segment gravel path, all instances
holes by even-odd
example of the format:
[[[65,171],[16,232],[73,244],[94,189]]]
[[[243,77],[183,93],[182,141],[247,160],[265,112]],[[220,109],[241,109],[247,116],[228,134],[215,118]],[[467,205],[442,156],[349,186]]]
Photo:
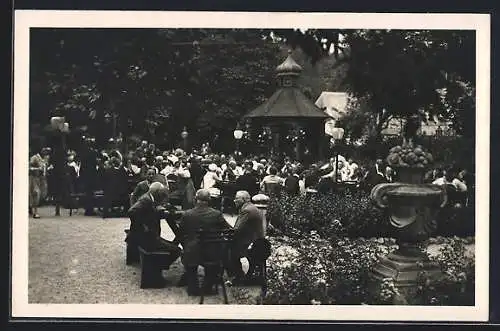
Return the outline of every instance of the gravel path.
[[[198,304],[198,297],[188,297],[184,288],[175,287],[181,275],[183,268],[179,258],[164,275],[168,283],[164,289],[140,289],[140,268],[136,266],[126,266],[125,261],[125,237],[124,230],[129,227],[130,221],[126,218],[117,218],[103,219],[99,217],[84,217],[81,210],[70,218],[64,209],[61,217],[53,217],[54,209],[49,206],[39,209],[40,219],[29,219],[29,265],[28,298],[29,303],[60,303],[69,304],[84,303],[88,304],[103,303],[115,304],[132,303],[165,304]],[[243,302],[253,302],[259,295],[259,287],[234,288],[228,288],[229,303],[242,302],[242,296],[254,298],[250,301],[243,298]],[[206,296],[205,304],[223,304],[222,295]],[[172,241],[174,236],[167,224],[162,222],[162,237]],[[432,256],[437,253],[440,245],[432,244],[427,248]],[[236,216],[224,215],[230,224],[234,224]],[[469,254],[474,255],[474,245],[468,245]],[[243,266],[246,270],[248,266],[243,259]]]
[[[179,288],[175,286],[182,273],[182,265],[179,258],[164,275],[168,282],[164,289],[140,289],[140,268],[136,266],[126,266],[125,261],[124,229],[128,229],[130,221],[126,218],[117,218],[103,219],[99,217],[83,217],[81,211],[70,218],[64,209],[61,217],[53,217],[53,208],[40,208],[41,219],[29,219],[29,282],[28,299],[30,303],[86,303],[90,304],[99,303],[119,304],[127,303],[170,304],[198,304],[198,297],[188,297],[184,288]],[[222,295],[206,296],[206,304],[223,303]],[[173,235],[165,221],[162,225],[162,237],[171,240]],[[234,223],[235,217],[226,215],[227,222]],[[232,290],[228,290],[230,303]]]

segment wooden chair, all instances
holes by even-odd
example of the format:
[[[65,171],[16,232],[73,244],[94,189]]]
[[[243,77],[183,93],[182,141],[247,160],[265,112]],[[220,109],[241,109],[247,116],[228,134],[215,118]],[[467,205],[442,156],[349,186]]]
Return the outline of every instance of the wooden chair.
[[[207,270],[211,269],[215,270],[213,285],[216,292],[221,285],[223,291],[224,303],[228,305],[227,289],[226,291],[224,276],[226,262],[229,261],[230,248],[232,243],[234,231],[233,229],[215,230],[202,230],[204,229],[198,231],[198,238],[200,246],[200,259],[205,270],[205,275],[201,283],[200,305],[204,303],[205,285]]]

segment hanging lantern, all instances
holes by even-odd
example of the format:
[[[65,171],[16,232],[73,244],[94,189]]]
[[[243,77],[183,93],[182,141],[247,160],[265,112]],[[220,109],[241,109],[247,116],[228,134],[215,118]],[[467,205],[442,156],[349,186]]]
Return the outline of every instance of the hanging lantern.
[[[242,139],[244,133],[241,129],[237,128],[238,129],[234,130],[233,134],[235,139],[238,140]]]
[[[184,127],[182,132],[181,133],[181,137],[182,139],[186,139],[188,136],[189,135],[187,131],[186,127]]]
[[[64,125],[65,119],[65,117],[52,117],[50,120],[50,124],[52,129],[62,131]]]

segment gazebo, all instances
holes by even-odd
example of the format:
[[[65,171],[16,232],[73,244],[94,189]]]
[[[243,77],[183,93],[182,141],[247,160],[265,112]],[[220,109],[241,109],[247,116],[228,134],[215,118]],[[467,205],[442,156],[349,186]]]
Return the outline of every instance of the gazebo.
[[[322,148],[321,143],[324,137],[324,121],[330,118],[325,112],[314,104],[314,102],[306,97],[299,88],[297,82],[303,69],[292,57],[290,50],[285,61],[276,68],[278,84],[278,88],[274,94],[265,102],[245,115],[243,118],[252,122],[252,126],[270,127],[273,138],[273,154],[279,155],[284,142],[282,138],[286,136],[290,129],[296,132],[305,131],[305,142],[311,151],[316,150],[321,153]],[[297,157],[300,158],[302,145],[300,139],[296,139],[296,144],[295,149]]]

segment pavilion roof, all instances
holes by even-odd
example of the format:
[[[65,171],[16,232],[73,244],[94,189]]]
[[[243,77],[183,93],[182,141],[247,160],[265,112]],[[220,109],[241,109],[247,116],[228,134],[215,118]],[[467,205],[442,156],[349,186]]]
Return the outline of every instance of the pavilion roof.
[[[270,118],[317,119],[326,119],[330,117],[309,99],[296,87],[284,87],[279,89],[265,102],[245,115],[244,118]]]

